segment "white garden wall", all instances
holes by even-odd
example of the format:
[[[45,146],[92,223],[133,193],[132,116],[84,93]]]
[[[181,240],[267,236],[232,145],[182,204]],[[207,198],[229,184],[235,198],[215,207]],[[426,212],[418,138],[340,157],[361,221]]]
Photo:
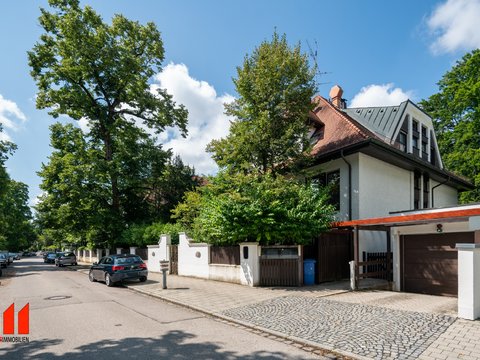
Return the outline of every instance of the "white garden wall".
[[[184,233],[179,233],[178,258],[178,275],[235,283],[250,286],[257,286],[259,282],[259,260],[260,248],[257,243],[243,243],[239,245],[240,255],[240,265],[210,264],[210,245],[203,243],[195,243]],[[148,269],[153,272],[160,272],[160,261],[165,260],[169,260],[169,253],[170,239],[167,235],[162,235],[158,245],[148,245],[149,252]]]

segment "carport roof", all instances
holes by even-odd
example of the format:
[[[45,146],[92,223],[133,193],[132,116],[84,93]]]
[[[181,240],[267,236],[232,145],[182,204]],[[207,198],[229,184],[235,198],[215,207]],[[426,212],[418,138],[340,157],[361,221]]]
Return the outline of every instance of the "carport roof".
[[[371,218],[347,221],[337,222],[333,224],[333,228],[351,228],[356,227],[371,230],[387,230],[392,227],[423,224],[441,221],[444,222],[452,222],[465,221],[474,216],[480,216],[480,204],[469,204],[471,205],[458,206],[446,208],[419,210],[395,213],[386,217]]]

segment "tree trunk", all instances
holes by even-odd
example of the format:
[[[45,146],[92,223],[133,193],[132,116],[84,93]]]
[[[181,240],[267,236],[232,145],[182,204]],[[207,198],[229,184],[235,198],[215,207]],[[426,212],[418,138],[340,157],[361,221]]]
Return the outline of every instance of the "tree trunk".
[[[119,214],[120,210],[119,192],[118,185],[118,177],[114,169],[109,169],[111,185],[112,207],[114,213]],[[111,163],[113,159],[113,153],[110,133],[107,130],[104,135],[105,153],[105,158],[107,163]]]

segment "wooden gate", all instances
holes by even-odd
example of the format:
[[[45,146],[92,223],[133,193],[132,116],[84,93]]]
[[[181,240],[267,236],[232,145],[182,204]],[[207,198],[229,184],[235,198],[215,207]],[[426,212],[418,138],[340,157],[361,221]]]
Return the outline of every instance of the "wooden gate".
[[[176,245],[170,245],[169,248],[170,269],[170,272],[168,272],[172,275],[178,275],[178,246]]]
[[[358,275],[361,278],[372,278],[386,280],[392,283],[393,279],[393,252],[376,252],[372,253],[368,252],[363,252],[362,256],[363,260],[362,262],[359,262],[359,266],[363,266],[362,273]]]
[[[353,237],[351,231],[335,230],[329,232],[323,233],[317,238],[311,246],[305,246],[305,252],[304,259],[311,258],[316,260],[316,274],[315,278],[317,283],[347,279],[350,277],[350,272],[349,263],[353,258]]]
[[[298,254],[298,246],[273,246],[271,247],[262,247],[262,253],[260,257],[260,286],[298,286],[302,285],[303,279],[302,256]]]

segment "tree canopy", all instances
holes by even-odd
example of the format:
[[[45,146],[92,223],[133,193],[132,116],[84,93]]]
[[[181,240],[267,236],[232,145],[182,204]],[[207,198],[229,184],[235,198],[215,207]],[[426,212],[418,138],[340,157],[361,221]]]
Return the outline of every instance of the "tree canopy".
[[[96,243],[113,244],[119,237],[126,225],[146,216],[143,204],[149,193],[149,182],[165,170],[165,165],[172,154],[161,149],[149,132],[160,133],[167,127],[176,126],[186,135],[187,111],[183,105],[177,105],[166,91],[150,83],[152,76],[160,71],[164,55],[163,43],[159,32],[153,23],[142,24],[127,19],[121,15],[115,15],[110,24],[105,23],[99,15],[89,6],[81,7],[78,0],[49,0],[50,10],[41,9],[40,24],[44,31],[39,40],[28,54],[31,73],[38,87],[36,103],[38,109],[49,109],[49,113],[55,117],[64,114],[76,120],[86,121],[89,129],[84,133],[72,127],[52,126],[52,146],[57,150],[50,159],[50,164],[44,165],[41,172],[45,194],[38,208],[43,217],[50,213],[65,225],[64,230],[75,232],[80,227],[85,235],[85,222],[90,224],[88,238]],[[85,214],[83,219],[78,219],[68,226],[66,221]]]
[[[32,215],[29,204],[28,186],[21,182],[16,181],[10,178],[5,166],[6,161],[16,148],[16,145],[8,141],[0,141],[0,250],[18,251],[27,249],[33,244],[36,239],[36,235],[32,221]],[[0,132],[2,132],[2,128],[0,124]]]
[[[196,240],[217,244],[234,244],[247,241],[256,241],[264,245],[283,244],[307,244],[318,234],[328,229],[333,220],[334,208],[328,204],[328,190],[302,183],[293,178],[289,179],[281,175],[274,177],[270,174],[259,176],[255,174],[237,174],[219,173],[217,176],[210,178],[208,184],[199,189],[199,197],[190,193],[186,196],[185,201],[176,208],[175,215],[181,224],[190,228]]]
[[[460,201],[465,202],[480,201],[480,70],[480,50],[478,49],[465,55],[442,78],[439,82],[439,92],[422,101],[421,105],[433,117],[439,148],[446,168],[469,178],[474,182],[475,190],[460,194]]]
[[[257,171],[261,173],[277,172],[277,168],[287,164],[291,167],[299,160],[304,158],[309,145],[307,120],[309,112],[313,108],[312,98],[316,90],[314,79],[315,70],[309,66],[308,57],[301,52],[300,44],[290,48],[285,35],[280,36],[275,32],[270,42],[265,41],[244,59],[243,66],[237,68],[237,78],[233,79],[239,97],[231,104],[226,105],[226,113],[234,117],[229,134],[226,138],[212,141],[208,147],[218,165],[232,171]]]

